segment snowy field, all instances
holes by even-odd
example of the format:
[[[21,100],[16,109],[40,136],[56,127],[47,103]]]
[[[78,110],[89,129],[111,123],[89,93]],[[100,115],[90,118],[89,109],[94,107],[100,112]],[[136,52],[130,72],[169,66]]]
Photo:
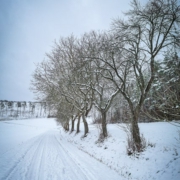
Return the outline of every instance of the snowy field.
[[[109,138],[102,143],[97,142],[99,135],[99,129],[97,125],[90,125],[90,132],[86,138],[82,138],[83,131],[76,135],[74,131],[72,134],[65,133],[61,127],[57,125],[54,119],[47,119],[30,119],[22,120],[0,121],[0,179],[4,180],[8,179],[17,180],[80,180],[123,180],[127,179],[138,180],[147,180],[151,179],[162,180],[180,180],[180,141],[178,132],[180,128],[177,127],[165,122],[153,123],[143,123],[139,124],[141,133],[143,133],[145,138],[149,141],[152,147],[149,146],[145,151],[138,155],[134,156],[127,156],[126,151],[126,134],[121,125],[112,124],[108,126]]]

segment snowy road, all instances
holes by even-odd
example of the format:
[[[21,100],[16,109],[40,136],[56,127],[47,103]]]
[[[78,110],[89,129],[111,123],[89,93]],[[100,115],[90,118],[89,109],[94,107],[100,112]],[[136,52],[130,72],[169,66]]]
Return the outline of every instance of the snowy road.
[[[56,129],[52,129],[45,132],[41,134],[29,139],[23,143],[16,146],[8,150],[0,155],[0,179],[5,180],[57,180],[102,180],[106,180],[113,179],[111,180],[121,179],[121,177],[114,171],[108,168],[108,167],[94,159],[85,153],[81,151],[65,140],[64,141],[61,137],[60,131]]]

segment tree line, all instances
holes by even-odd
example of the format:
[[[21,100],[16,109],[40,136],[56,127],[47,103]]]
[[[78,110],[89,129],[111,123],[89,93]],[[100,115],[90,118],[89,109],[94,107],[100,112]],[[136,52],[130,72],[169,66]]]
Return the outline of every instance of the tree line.
[[[46,54],[46,59],[37,65],[31,83],[31,88],[38,98],[44,101],[51,102],[56,114],[58,120],[67,132],[69,129],[69,124],[71,121],[71,131],[74,131],[74,122],[77,121],[77,134],[79,131],[79,126],[81,118],[84,125],[84,138],[89,131],[88,124],[86,119],[89,113],[91,113],[94,107],[99,114],[102,130],[102,135],[105,139],[108,135],[107,126],[107,113],[111,110],[114,119],[119,118],[126,119],[131,125],[131,140],[133,144],[132,150],[138,152],[142,151],[142,138],[140,134],[138,123],[141,119],[167,120],[178,119],[180,116],[180,62],[179,54],[180,40],[180,7],[177,0],[150,0],[144,5],[142,5],[136,0],[131,1],[131,9],[125,13],[125,20],[117,18],[112,21],[109,31],[92,31],[84,34],[78,38],[73,35],[61,39],[55,42],[51,52]]]
[[[35,102],[27,101],[29,102],[23,101],[14,101],[0,100],[0,117],[3,118],[19,118],[17,117],[23,118],[40,117],[45,117],[50,116],[52,115],[51,111],[51,107],[49,106],[47,102]]]

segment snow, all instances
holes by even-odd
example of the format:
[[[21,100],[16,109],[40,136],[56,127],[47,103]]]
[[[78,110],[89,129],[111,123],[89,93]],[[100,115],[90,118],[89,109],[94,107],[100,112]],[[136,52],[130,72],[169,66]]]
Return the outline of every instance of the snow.
[[[151,146],[150,146],[143,152],[138,155],[130,156],[126,155],[126,134],[123,128],[126,125],[110,124],[108,126],[109,137],[103,142],[97,141],[99,136],[99,125],[90,124],[89,129],[91,129],[86,138],[82,138],[83,134],[83,127],[78,135],[74,132],[70,134],[63,131],[61,127],[57,125],[54,119],[49,119],[43,118],[41,119],[11,120],[12,121],[0,121],[0,179],[7,179],[19,180],[23,179],[28,180],[35,179],[44,180],[52,180],[56,179],[65,180],[87,179],[92,180],[108,180],[110,179],[115,180],[134,179],[145,180],[149,179],[166,180],[180,180],[180,141],[178,134],[179,128],[167,122],[145,123],[139,123],[140,130]]]
[[[10,149],[25,142],[26,141],[43,133],[50,129],[57,128],[56,122],[51,119],[47,119],[41,118],[43,119],[32,119],[16,120],[0,121],[0,145],[0,155],[1,155]]]
[[[42,180],[60,180],[73,180],[82,179],[84,180],[119,179],[119,175],[117,173],[98,161],[92,158],[88,155],[80,150],[70,143],[63,139],[60,133],[61,132],[54,120],[50,119],[36,119],[32,120],[27,120],[5,121],[0,121],[0,128],[2,136],[0,136],[0,145],[1,149],[0,158],[0,179],[5,180],[13,179],[14,180]]]
[[[73,144],[81,150],[106,165],[110,168],[115,170],[122,178],[127,179],[136,179],[145,180],[149,179],[164,180],[180,180],[180,139],[175,140],[178,136],[178,131],[179,129],[175,126],[167,122],[157,122],[155,123],[141,123],[139,124],[141,132],[149,143],[151,145],[143,152],[139,155],[135,156],[127,156],[126,151],[126,134],[123,129],[122,125],[113,124],[109,124],[108,127],[109,137],[102,143],[97,142],[99,135],[98,131],[99,127],[98,125],[90,125],[90,132],[87,137],[82,139],[82,134],[77,135],[74,133],[69,134],[64,132],[63,137]]]

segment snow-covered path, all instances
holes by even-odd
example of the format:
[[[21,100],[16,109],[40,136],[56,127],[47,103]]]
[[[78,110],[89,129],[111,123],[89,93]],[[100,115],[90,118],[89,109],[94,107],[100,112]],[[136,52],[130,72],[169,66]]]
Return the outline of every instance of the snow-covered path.
[[[41,133],[41,134],[29,139],[23,143],[16,146],[8,150],[0,155],[0,179],[7,180],[11,179],[14,180],[63,180],[75,180],[79,179],[86,180],[97,180],[104,179],[102,180],[111,179],[116,180],[121,178],[116,172],[108,168],[108,167],[94,159],[85,153],[81,151],[71,144],[65,140],[61,138],[60,131],[56,129],[52,129]]]

